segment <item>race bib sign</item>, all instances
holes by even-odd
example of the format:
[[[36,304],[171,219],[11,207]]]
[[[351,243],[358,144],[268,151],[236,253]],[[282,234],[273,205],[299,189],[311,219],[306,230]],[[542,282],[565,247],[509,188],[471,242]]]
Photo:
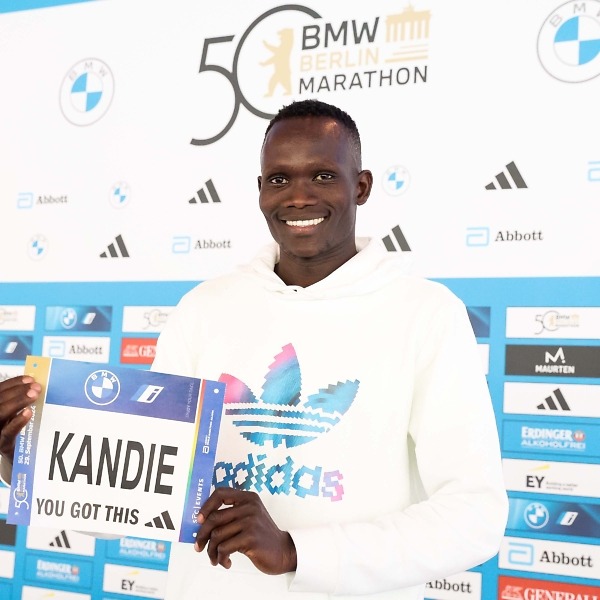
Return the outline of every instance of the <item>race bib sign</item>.
[[[8,517],[8,523],[66,529],[193,543],[198,526],[196,518],[210,491],[225,389],[224,383],[122,367],[98,368],[99,364],[29,356],[24,371],[42,385],[42,392],[33,407],[33,417],[16,439]]]

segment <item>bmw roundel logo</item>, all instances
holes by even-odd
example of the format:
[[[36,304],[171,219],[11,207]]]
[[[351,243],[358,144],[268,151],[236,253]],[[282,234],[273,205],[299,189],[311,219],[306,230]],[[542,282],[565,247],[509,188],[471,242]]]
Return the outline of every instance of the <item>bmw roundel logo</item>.
[[[63,328],[67,329],[71,329],[76,325],[77,321],[77,313],[73,308],[69,307],[62,310],[60,317],[60,321]]]
[[[410,183],[410,173],[404,166],[398,165],[393,165],[384,172],[382,179],[382,186],[386,194],[393,196],[398,196],[407,191]]]
[[[44,258],[48,252],[48,241],[45,236],[38,234],[30,238],[28,245],[28,253],[29,257],[33,260],[40,260]]]
[[[60,103],[61,109],[66,119],[75,125],[84,126],[89,125],[99,120],[107,111],[111,103],[114,91],[114,81],[112,73],[107,64],[98,59],[90,58],[81,61],[72,66],[64,77],[60,91]]]
[[[546,71],[555,78],[564,82],[575,83],[587,81],[600,75],[600,0],[572,0],[557,7],[546,19],[539,32],[537,48],[540,62]]]
[[[89,401],[96,405],[103,406],[110,404],[116,400],[120,392],[120,382],[117,376],[110,371],[103,369],[95,371],[88,376],[85,383],[85,394]]]
[[[524,518],[528,526],[534,529],[541,529],[549,522],[549,512],[544,504],[537,502],[529,503],[524,511]]]

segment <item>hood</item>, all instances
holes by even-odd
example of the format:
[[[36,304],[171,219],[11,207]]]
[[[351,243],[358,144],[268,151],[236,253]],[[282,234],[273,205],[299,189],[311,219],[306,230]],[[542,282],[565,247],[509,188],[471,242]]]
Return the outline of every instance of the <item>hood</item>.
[[[279,293],[292,299],[324,299],[363,295],[379,289],[398,277],[408,275],[412,262],[411,258],[405,253],[388,252],[379,241],[366,238],[356,238],[356,245],[358,253],[326,278],[308,287],[288,286],[274,273],[274,266],[279,260],[279,246],[274,242],[266,245],[250,263],[239,268],[245,274],[260,278],[265,288],[272,292]]]

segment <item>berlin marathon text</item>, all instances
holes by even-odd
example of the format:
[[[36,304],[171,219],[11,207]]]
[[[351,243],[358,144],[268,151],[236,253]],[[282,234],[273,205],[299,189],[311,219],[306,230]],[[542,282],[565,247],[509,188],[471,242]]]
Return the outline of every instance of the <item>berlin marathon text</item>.
[[[298,94],[308,93],[312,94],[324,91],[330,91],[349,90],[376,87],[389,87],[395,85],[401,85],[427,83],[428,67],[424,66],[405,67],[374,70],[350,73],[340,73],[318,76],[300,77]]]

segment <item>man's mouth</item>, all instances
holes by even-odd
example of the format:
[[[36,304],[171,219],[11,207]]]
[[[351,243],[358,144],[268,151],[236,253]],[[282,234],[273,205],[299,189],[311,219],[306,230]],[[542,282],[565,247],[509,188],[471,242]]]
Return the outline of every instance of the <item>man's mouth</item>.
[[[323,217],[319,218],[304,220],[285,220],[286,225],[294,227],[306,227],[310,226],[317,225],[326,220]]]

